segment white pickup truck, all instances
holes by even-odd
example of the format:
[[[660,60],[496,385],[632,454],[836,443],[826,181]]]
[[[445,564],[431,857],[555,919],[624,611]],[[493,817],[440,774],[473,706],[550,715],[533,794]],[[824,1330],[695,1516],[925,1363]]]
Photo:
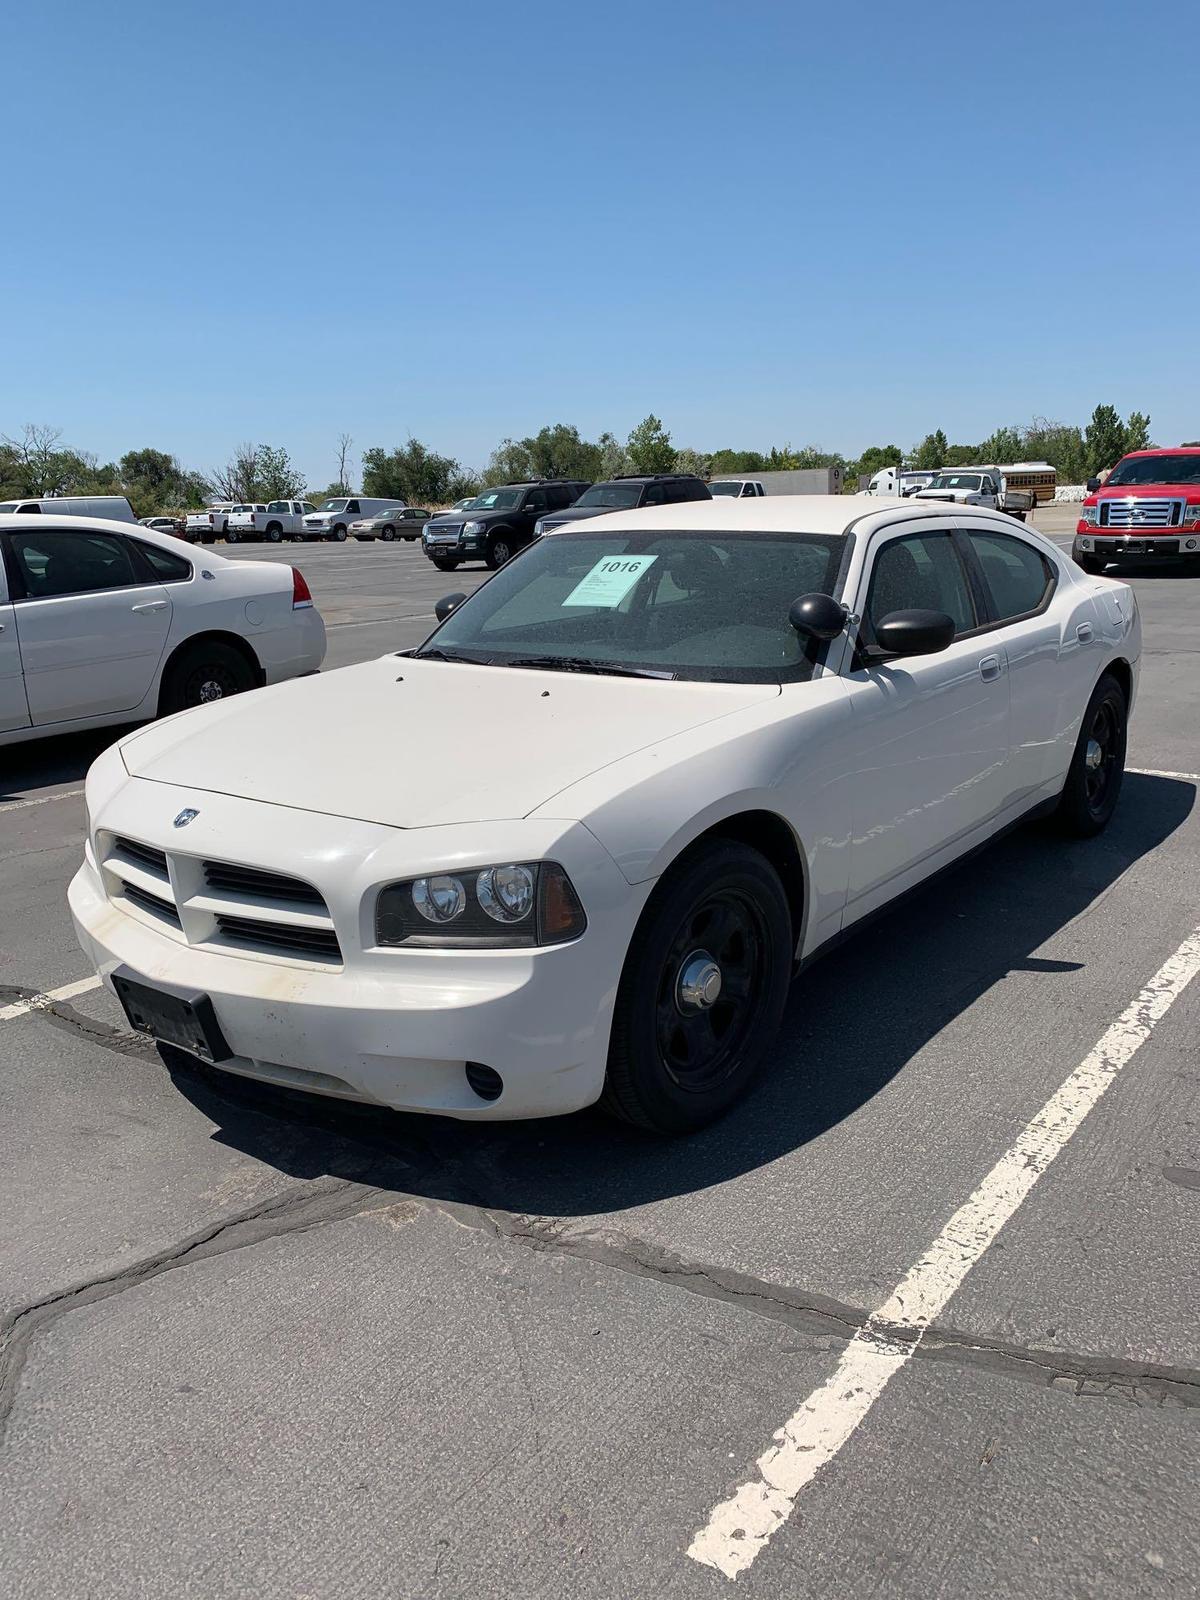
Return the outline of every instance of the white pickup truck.
[[[909,496],[916,501],[931,500],[967,505],[984,506],[1006,512],[1023,522],[1035,505],[1035,494],[1023,490],[1009,489],[1001,469],[993,466],[938,469],[928,484]]]
[[[279,499],[267,503],[234,507],[227,519],[226,538],[229,543],[260,541],[279,542],[286,538],[292,538],[302,534],[304,517],[315,510],[312,504],[303,500]]]
[[[224,536],[228,517],[234,509],[241,509],[232,502],[211,502],[201,511],[189,512],[185,518],[184,537],[190,541],[209,544]]]

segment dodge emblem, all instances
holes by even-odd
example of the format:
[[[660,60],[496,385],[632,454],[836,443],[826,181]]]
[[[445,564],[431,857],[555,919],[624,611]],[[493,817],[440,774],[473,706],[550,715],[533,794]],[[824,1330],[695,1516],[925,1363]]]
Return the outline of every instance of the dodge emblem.
[[[174,819],[174,827],[179,828],[187,825],[200,813],[195,809],[189,808],[185,808],[178,813]]]

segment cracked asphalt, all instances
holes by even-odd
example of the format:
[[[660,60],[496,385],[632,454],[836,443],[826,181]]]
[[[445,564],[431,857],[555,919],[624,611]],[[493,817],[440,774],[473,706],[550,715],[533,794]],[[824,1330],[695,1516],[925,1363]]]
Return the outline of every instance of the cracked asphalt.
[[[341,1106],[221,1076],[130,1034],[114,1000],[95,989],[26,1009],[29,999],[87,976],[63,902],[82,844],[82,774],[105,738],[48,741],[5,751],[0,774],[0,1586],[6,1596],[508,1597],[723,1596],[731,1580],[685,1554],[713,1507],[746,1481],[783,1421],[835,1372],[849,1342],[1125,1007],[1200,921],[1200,702],[1191,685],[1200,581],[1162,569],[1136,575],[1147,653],[1120,811],[1101,841],[1066,844],[1037,828],[1018,832],[931,886],[806,974],[796,985],[769,1081],[752,1101],[698,1139],[662,1145],[587,1114],[556,1122],[476,1127]],[[797,1500],[793,1514],[733,1587],[751,1596],[1123,1597],[1195,1594],[1200,1583],[1200,982],[1182,993],[968,1276],[857,1430]],[[437,575],[412,547],[344,546],[269,551],[302,567],[330,626],[329,669],[419,640],[441,591],[474,586],[482,571]],[[1037,524],[1061,537],[1069,511],[1042,510]]]

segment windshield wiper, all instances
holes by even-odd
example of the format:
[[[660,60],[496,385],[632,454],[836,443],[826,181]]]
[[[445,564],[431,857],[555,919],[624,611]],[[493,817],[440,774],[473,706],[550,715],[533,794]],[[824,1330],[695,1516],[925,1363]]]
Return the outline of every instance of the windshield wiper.
[[[673,680],[677,677],[674,671],[634,667],[590,658],[560,655],[499,658],[496,664],[512,667],[537,669],[665,680]]]
[[[446,662],[480,665],[490,665],[495,664],[491,659],[465,655],[438,647],[428,649],[416,648],[409,650],[396,652],[396,654],[422,660],[438,660]]]

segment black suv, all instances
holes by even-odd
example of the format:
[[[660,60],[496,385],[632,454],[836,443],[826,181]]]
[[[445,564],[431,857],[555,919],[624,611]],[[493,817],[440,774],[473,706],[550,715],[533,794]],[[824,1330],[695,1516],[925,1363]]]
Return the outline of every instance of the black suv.
[[[568,510],[542,516],[536,530],[540,534],[568,523],[612,512],[687,501],[708,500],[712,498],[708,487],[700,478],[690,474],[627,474],[591,485]]]
[[[465,561],[484,560],[489,568],[496,569],[535,538],[535,526],[546,513],[564,511],[589,487],[586,482],[567,480],[538,480],[489,487],[481,492],[462,511],[442,514],[425,523],[422,539],[424,553],[440,571],[450,571]]]

